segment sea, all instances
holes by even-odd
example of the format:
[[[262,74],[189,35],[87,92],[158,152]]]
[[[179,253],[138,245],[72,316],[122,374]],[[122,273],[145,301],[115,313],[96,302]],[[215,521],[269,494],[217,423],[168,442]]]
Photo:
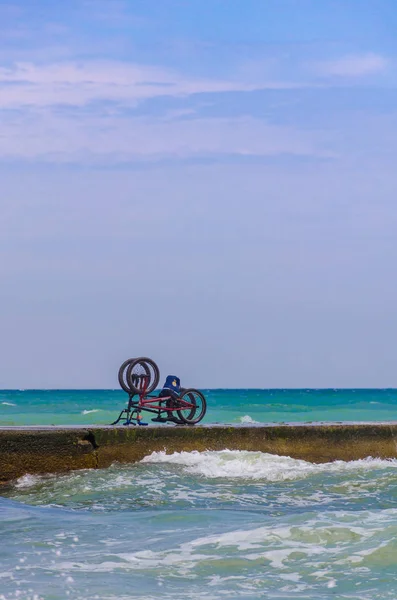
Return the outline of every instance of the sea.
[[[372,600],[397,598],[397,461],[373,457],[351,462],[337,461],[320,465],[284,456],[226,449],[202,452],[152,453],[136,464],[115,464],[106,469],[76,471],[68,474],[37,476],[27,474],[0,490],[0,600],[81,600],[174,599],[178,600],[247,599],[349,599]],[[250,390],[203,390],[209,404],[203,424],[222,423],[254,425],[258,423],[375,422],[397,421],[397,389],[367,390]],[[99,425],[112,423],[126,403],[126,394],[117,390],[0,390],[0,426],[21,425]]]

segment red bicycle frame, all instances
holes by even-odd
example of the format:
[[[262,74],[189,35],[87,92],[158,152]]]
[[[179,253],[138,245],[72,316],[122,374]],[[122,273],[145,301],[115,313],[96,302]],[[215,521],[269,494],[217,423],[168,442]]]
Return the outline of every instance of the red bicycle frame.
[[[131,404],[136,408],[146,410],[152,412],[164,411],[168,412],[172,412],[176,410],[187,409],[192,409],[196,406],[184,400],[174,398],[173,396],[146,396],[146,391],[149,381],[149,376],[141,376],[139,381],[144,383],[140,386],[139,399],[137,404]],[[167,406],[167,401],[177,404],[177,406]],[[160,405],[165,402],[165,407]],[[132,397],[129,402],[132,403]]]
[[[122,410],[117,420],[112,425],[118,424],[125,412],[126,416],[126,425],[132,424],[132,420],[137,420],[139,423],[138,415],[142,410],[156,414],[160,417],[161,412],[171,413],[175,411],[186,409],[196,409],[195,405],[184,400],[172,397],[173,396],[146,396],[146,392],[149,382],[149,377],[144,375],[137,377],[137,383],[136,388],[139,389],[139,400],[133,400],[133,395],[130,395],[129,400],[128,407]],[[137,417],[133,417],[136,412]]]

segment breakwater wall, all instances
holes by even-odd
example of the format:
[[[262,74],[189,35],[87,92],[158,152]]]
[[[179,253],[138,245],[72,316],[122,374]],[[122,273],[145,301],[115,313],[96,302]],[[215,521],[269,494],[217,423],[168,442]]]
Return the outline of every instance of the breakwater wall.
[[[368,457],[397,458],[397,422],[387,423],[342,424],[336,423],[234,426],[221,425],[203,426],[97,427],[0,427],[0,483],[7,483],[27,473],[34,474],[59,473],[77,469],[94,468],[105,468],[116,462],[126,463],[135,462],[154,451],[178,452],[187,451],[221,450],[225,449],[257,451],[286,456],[318,463],[340,460],[349,461]]]

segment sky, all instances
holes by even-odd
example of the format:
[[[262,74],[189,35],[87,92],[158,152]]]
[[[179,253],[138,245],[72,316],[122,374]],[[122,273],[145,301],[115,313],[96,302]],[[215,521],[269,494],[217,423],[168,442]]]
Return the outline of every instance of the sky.
[[[331,387],[397,387],[397,49],[395,0],[73,0],[62,3],[47,0],[0,0],[0,388],[116,388],[118,366],[128,357],[149,356],[159,364],[162,379],[169,374],[180,376],[183,386],[244,388]]]

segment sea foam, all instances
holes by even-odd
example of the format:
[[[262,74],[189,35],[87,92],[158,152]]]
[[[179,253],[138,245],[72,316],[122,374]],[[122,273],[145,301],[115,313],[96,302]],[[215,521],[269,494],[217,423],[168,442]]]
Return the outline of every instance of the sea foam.
[[[258,423],[260,422],[253,420],[251,416],[247,415],[245,415],[239,418],[239,419],[242,424],[253,424]]]
[[[181,466],[185,472],[199,475],[209,478],[236,478],[243,479],[276,481],[295,480],[322,473],[339,473],[363,470],[368,470],[392,468],[397,468],[397,460],[393,459],[384,460],[380,459],[368,458],[349,462],[339,461],[321,464],[316,464],[286,456],[280,456],[259,452],[232,450],[222,450],[224,451],[186,452],[176,452],[172,454],[167,454],[163,451],[153,453],[143,459],[141,463],[158,463]]]

